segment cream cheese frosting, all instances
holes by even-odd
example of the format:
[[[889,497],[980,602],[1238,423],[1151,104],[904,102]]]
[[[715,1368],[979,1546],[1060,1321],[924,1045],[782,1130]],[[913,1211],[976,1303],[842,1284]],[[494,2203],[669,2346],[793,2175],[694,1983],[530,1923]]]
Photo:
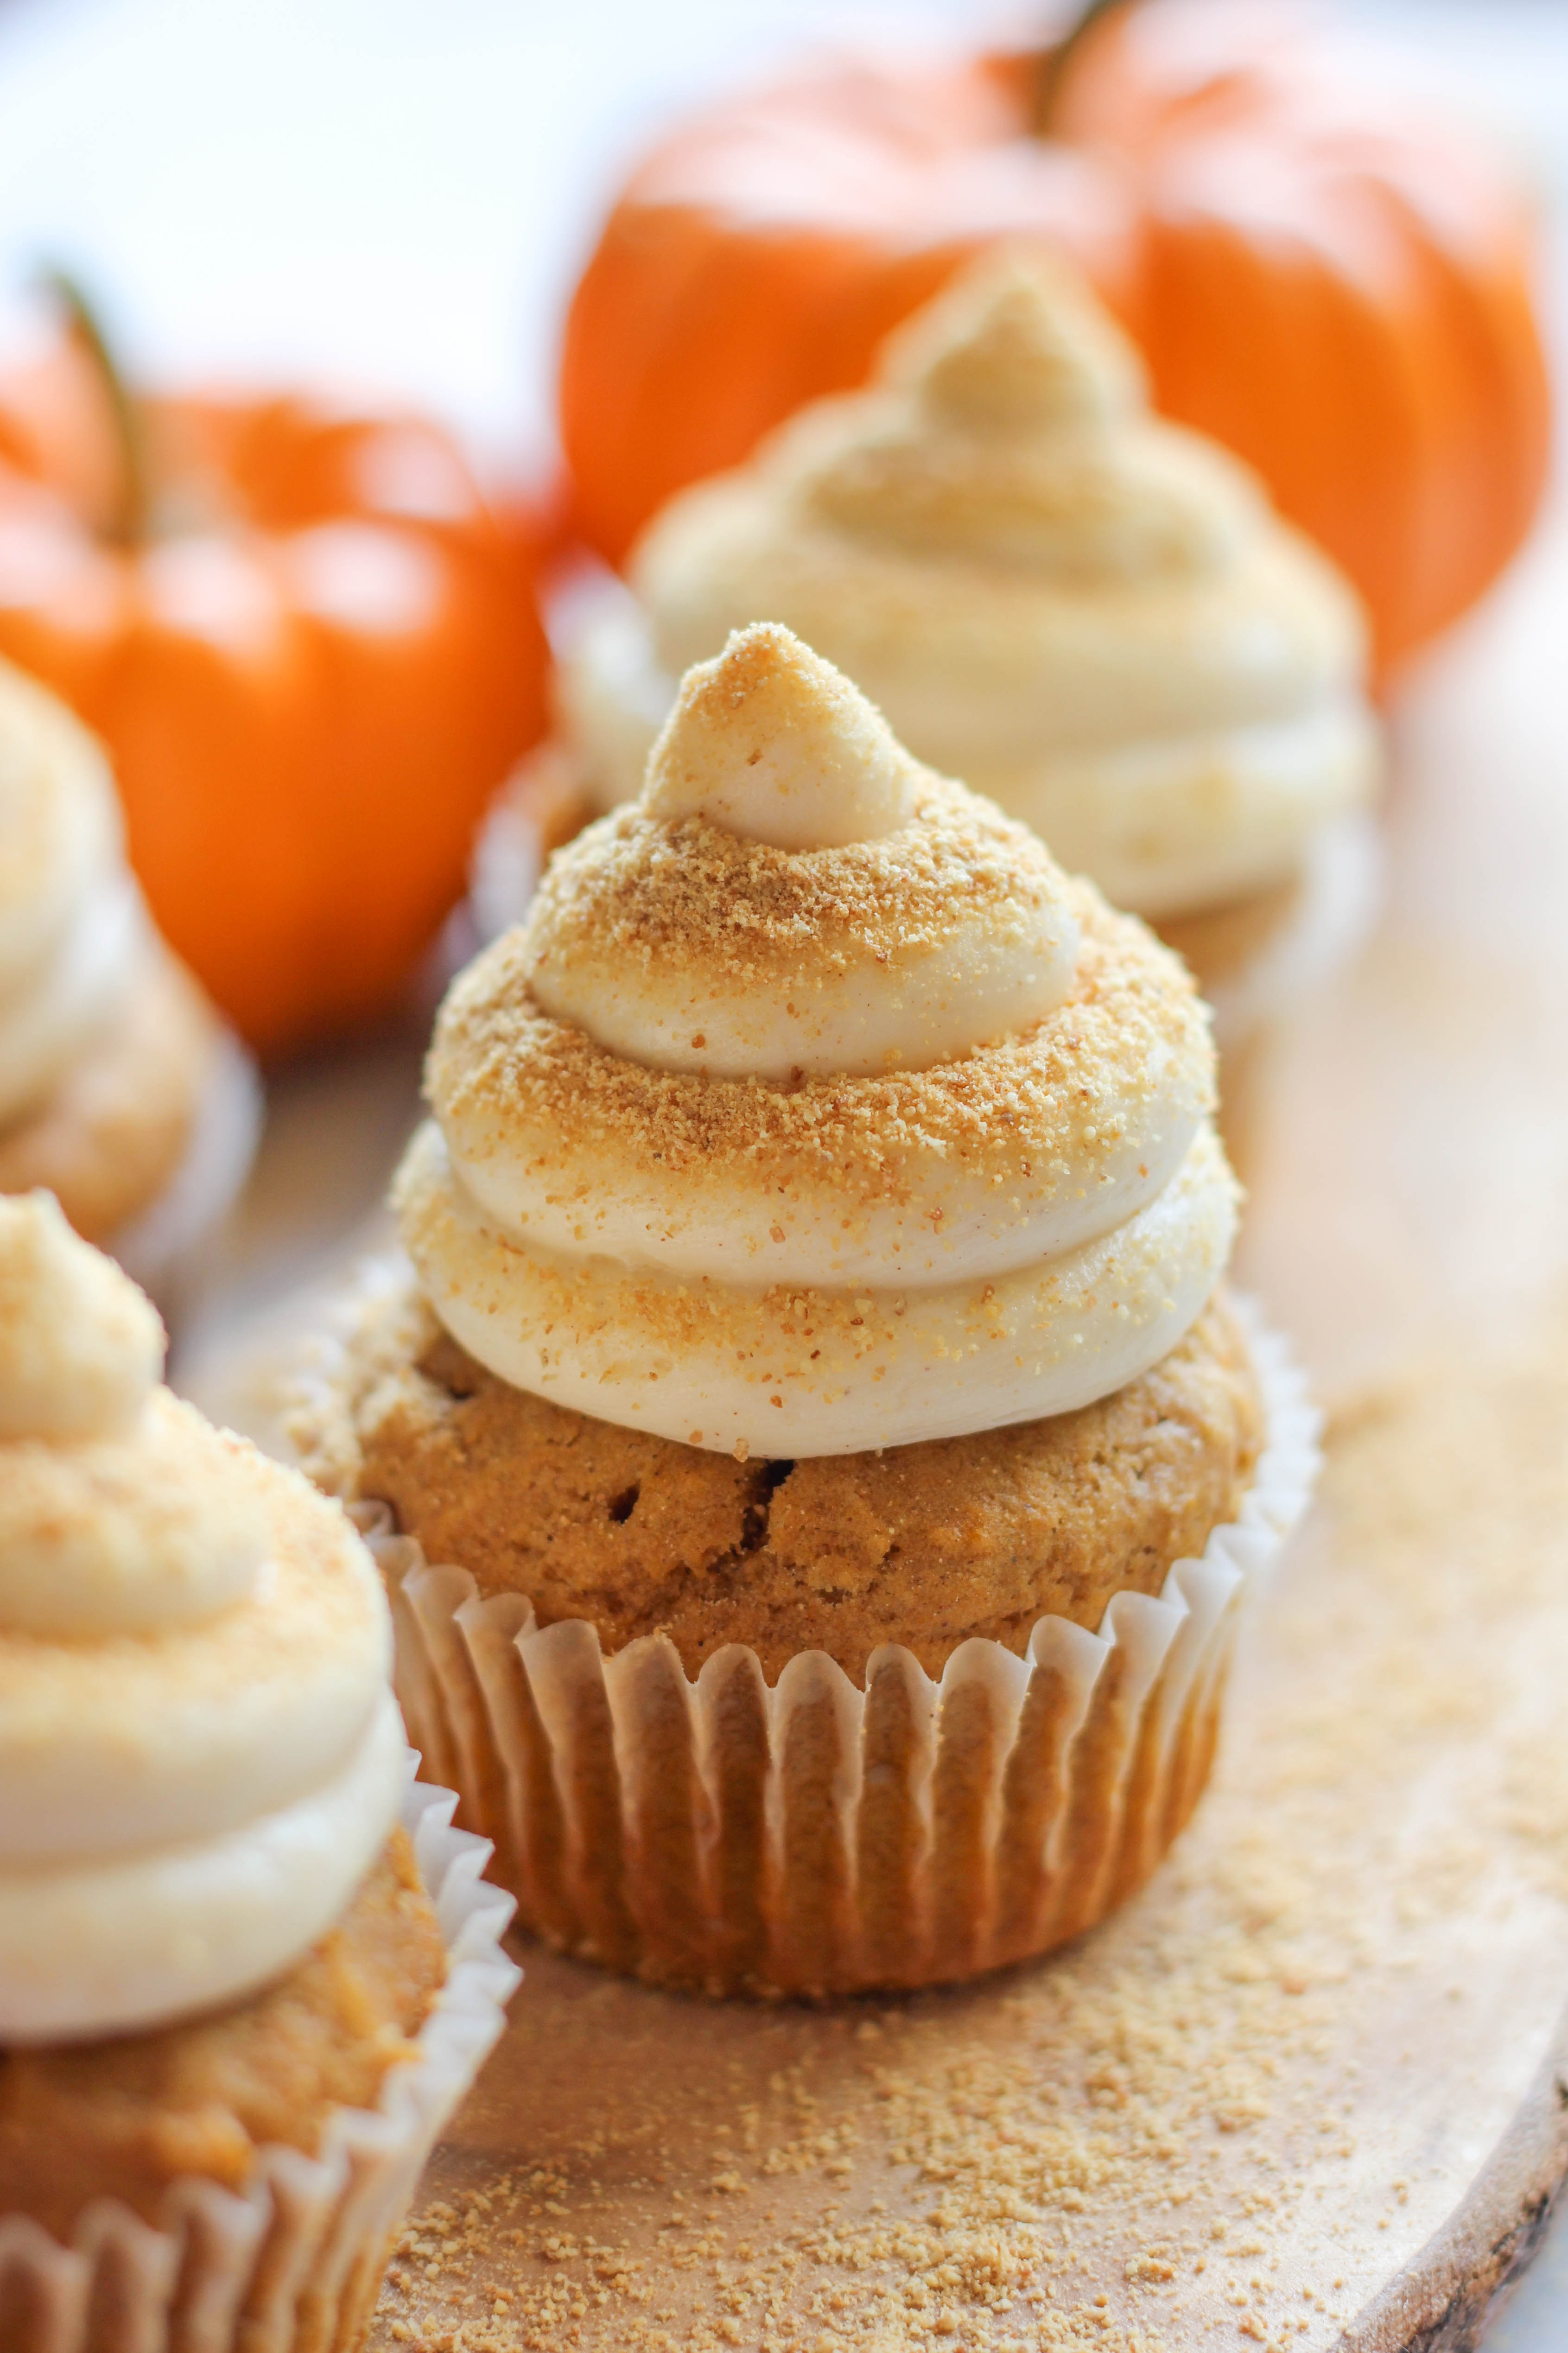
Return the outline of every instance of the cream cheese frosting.
[[[717,652],[731,629],[760,617],[784,622],[854,679],[919,758],[965,781],[1038,831],[1067,867],[1088,873],[1114,902],[1153,918],[1219,903],[1286,879],[1318,830],[1371,797],[1380,759],[1363,690],[1363,630],[1352,593],[1323,558],[1272,512],[1256,479],[1215,445],[1152,417],[1136,353],[1089,295],[1039,264],[1015,257],[984,260],[889,343],[879,380],[868,393],[817,403],[768,440],[745,467],[682,493],[652,524],[629,566],[635,598],[610,597],[583,629],[557,680],[561,720],[604,804],[636,796],[648,744],[685,667]]]
[[[496,944],[453,986],[437,1023],[426,1078],[435,1117],[414,1140],[395,1188],[402,1233],[431,1304],[462,1345],[505,1380],[582,1411],[708,1448],[778,1456],[836,1454],[952,1435],[1071,1409],[1134,1378],[1174,1345],[1213,1292],[1233,1240],[1237,1194],[1212,1128],[1213,1051],[1204,1011],[1178,962],[984,799],[912,760],[864,696],[781,626],[756,625],[686,678],[636,805],[600,820],[552,863],[527,923]]]
[[[0,663],[0,1123],[22,1115],[44,1098],[112,1016],[152,936],[142,902],[125,865],[118,804],[107,765],[92,738],[59,702],[7,666]]]
[[[154,1309],[119,1270],[72,1235],[50,1196],[0,1200],[0,2042],[67,2041],[157,2025],[247,1993],[298,1960],[340,1915],[392,1829],[405,1780],[405,1739],[388,1689],[390,1635],[386,1604],[371,1558],[337,1509],[236,1437],[216,1430],[159,1383],[163,1337]]]

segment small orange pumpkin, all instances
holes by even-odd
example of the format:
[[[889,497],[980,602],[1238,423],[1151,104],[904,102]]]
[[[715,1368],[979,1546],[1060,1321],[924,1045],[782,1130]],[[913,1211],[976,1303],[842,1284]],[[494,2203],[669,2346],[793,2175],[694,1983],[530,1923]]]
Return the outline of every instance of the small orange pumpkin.
[[[761,435],[809,398],[863,381],[879,341],[977,248],[998,237],[1044,237],[1078,259],[1142,344],[1162,410],[1221,439],[1260,470],[1279,506],[1337,559],[1368,602],[1383,666],[1426,640],[1474,601],[1520,543],[1541,497],[1548,459],[1550,398],[1531,288],[1531,226],[1520,197],[1467,143],[1344,71],[1321,43],[1257,0],[1103,0],[1054,57],[963,58],[942,68],[878,59],[827,69],[720,106],[672,133],[633,174],[606,224],[570,307],[561,380],[561,427],[584,534],[614,562],[677,488],[742,459]]]
[[[107,744],[125,804],[131,857],[163,932],[253,1045],[274,1053],[363,1023],[388,1007],[462,889],[475,821],[513,760],[542,732],[546,654],[526,536],[497,522],[452,439],[419,414],[342,408],[310,395],[138,401],[133,433],[116,376],[92,356],[92,330],[79,312],[76,332],[0,378],[0,650],[59,691]]]

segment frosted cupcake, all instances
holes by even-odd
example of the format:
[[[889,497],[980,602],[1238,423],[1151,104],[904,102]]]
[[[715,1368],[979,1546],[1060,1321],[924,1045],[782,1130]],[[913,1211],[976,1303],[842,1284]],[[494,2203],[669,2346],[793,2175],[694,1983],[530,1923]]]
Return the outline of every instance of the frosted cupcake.
[[[1210,1115],[1214,1066],[1205,1015],[1177,960],[986,801],[917,764],[850,684],[780,627],[756,626],[687,677],[637,804],[595,825],[552,863],[527,924],[479,956],[445,1002],[427,1069],[433,1120],[413,1141],[395,1193],[413,1281],[382,1274],[298,1426],[317,1476],[388,1514],[379,1549],[396,1596],[403,1703],[541,1934],[650,1978],[724,1989],[806,1991],[952,1978],[1039,1950],[1089,1925],[1154,1867],[1204,1783],[1237,1599],[1300,1504],[1310,1457],[1301,1410],[1221,1289],[1237,1196]]]
[[[51,1190],[79,1233],[113,1251],[139,1280],[165,1292],[177,1268],[226,1209],[248,1166],[258,1127],[259,1095],[250,1064],[195,982],[156,934],[124,860],[121,824],[111,778],[97,744],[58,701],[7,666],[0,663],[0,1193]]]
[[[1016,259],[984,261],[889,343],[879,383],[865,394],[819,402],[768,440],[744,468],[686,491],[653,522],[628,567],[633,594],[593,607],[558,680],[559,731],[496,822],[482,877],[492,915],[522,881],[516,844],[549,782],[555,824],[567,777],[599,808],[633,796],[683,669],[719,651],[731,628],[763,618],[784,622],[853,679],[917,756],[991,797],[1119,905],[1145,916],[1184,954],[1215,1008],[1228,1099],[1246,1041],[1331,971],[1365,924],[1374,869],[1366,810],[1379,774],[1378,740],[1363,693],[1364,635],[1353,596],[1327,562],[1272,512],[1256,479],[1212,443],[1152,417],[1136,353],[1088,294]]]
[[[41,1195],[0,1202],[0,2343],[85,2353],[107,2344],[312,2349],[355,2343],[429,2143],[497,2033],[516,1971],[496,1947],[510,1903],[477,1883],[484,1850],[446,1827],[453,1799],[411,1787],[402,1727],[387,1685],[391,1629],[375,1567],[343,1515],[300,1480],[208,1424],[158,1384],[163,1336],[155,1310],[115,1266],[72,1235],[53,1201]]]

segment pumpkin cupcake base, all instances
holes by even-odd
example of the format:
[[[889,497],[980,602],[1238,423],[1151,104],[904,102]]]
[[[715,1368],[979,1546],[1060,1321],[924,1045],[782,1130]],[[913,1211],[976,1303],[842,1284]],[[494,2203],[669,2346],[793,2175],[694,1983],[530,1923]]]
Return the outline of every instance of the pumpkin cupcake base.
[[[357,1500],[384,1503],[430,1558],[461,1562],[483,1598],[526,1593],[542,1624],[591,1619],[608,1653],[652,1633],[668,1636],[693,1678],[724,1641],[752,1648],[771,1683],[799,1652],[821,1650],[857,1683],[882,1643],[899,1642],[934,1677],[962,1641],[978,1635],[1022,1653],[1043,1614],[1097,1627],[1117,1592],[1158,1593],[1175,1560],[1201,1554],[1212,1528],[1234,1517],[1254,1477],[1261,1436],[1262,1405],[1246,1341],[1222,1297],[1152,1371],[1081,1410],[954,1439],[797,1461],[739,1460],[582,1414],[512,1387],[469,1357],[411,1287],[370,1309],[351,1339],[332,1420],[300,1429],[315,1477]]]
[[[1191,1812],[1208,1774],[1239,1605],[1302,1510],[1315,1473],[1315,1418],[1280,1346],[1238,1307],[1261,1409],[1261,1447],[1221,1514],[1209,1514],[1184,1557],[1178,1542],[1142,1591],[1124,1587],[1072,1614],[1043,1608],[1008,1641],[978,1634],[947,1642],[942,1658],[861,1632],[854,1678],[826,1649],[707,1643],[696,1673],[668,1630],[643,1633],[606,1654],[587,1616],[542,1620],[526,1594],[482,1588],[468,1568],[433,1563],[381,1502],[355,1505],[394,1599],[399,1698],[432,1769],[462,1790],[463,1820],[496,1841],[498,1876],[518,1895],[521,1922],[551,1943],[647,1980],[719,1994],[814,1996],[952,1981],[1044,1952],[1097,1922],[1150,1875]],[[344,1434],[352,1342],[313,1381],[299,1426],[323,1462]],[[373,1314],[396,1314],[404,1279],[386,1264],[368,1276]]]
[[[54,2353],[118,2353],[128,2346],[200,2345],[204,2353],[316,2353],[357,2344],[379,2288],[388,2252],[433,2141],[502,2029],[504,2006],[521,1974],[499,1947],[512,1904],[480,1878],[488,1853],[481,1841],[447,1827],[456,1802],[449,1792],[414,1783],[405,1801],[402,1831],[340,1926],[297,1972],[233,2010],[152,2036],[6,2057],[0,2077],[0,2341]],[[251,2142],[245,2124],[271,2117],[270,2137]]]
[[[68,2236],[78,2211],[95,2197],[113,2196],[153,2225],[175,2179],[192,2170],[232,2190],[242,2189],[258,2147],[271,2142],[309,2152],[317,2147],[334,2106],[374,2107],[389,2064],[411,2050],[446,1975],[446,1953],[405,1833],[399,1828],[335,1927],[296,1968],[258,1993],[212,2014],[153,2031],[40,2048],[12,2047],[0,2061],[0,2213],[26,2213],[58,2236]]]

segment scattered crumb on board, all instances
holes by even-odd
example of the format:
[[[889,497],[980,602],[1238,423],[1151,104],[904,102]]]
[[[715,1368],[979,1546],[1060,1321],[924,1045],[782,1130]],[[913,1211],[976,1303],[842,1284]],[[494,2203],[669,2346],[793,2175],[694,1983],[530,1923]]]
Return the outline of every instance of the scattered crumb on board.
[[[1172,1862],[1142,1899],[1057,1960],[952,1994],[808,2009],[707,2008],[533,1953],[506,2045],[426,2182],[424,2204],[400,2243],[370,2343],[434,2353],[753,2349],[753,2353],[1182,2353],[1192,2346],[1321,2348],[1447,2217],[1522,2094],[1549,2035],[1568,1957],[1568,1345],[1483,1375],[1470,1363],[1425,1368],[1355,1402],[1335,1419],[1323,1504],[1257,1626],[1217,1784]]]

